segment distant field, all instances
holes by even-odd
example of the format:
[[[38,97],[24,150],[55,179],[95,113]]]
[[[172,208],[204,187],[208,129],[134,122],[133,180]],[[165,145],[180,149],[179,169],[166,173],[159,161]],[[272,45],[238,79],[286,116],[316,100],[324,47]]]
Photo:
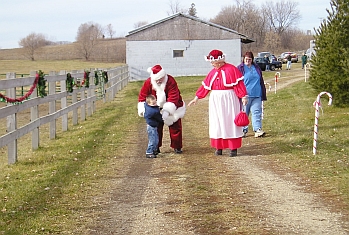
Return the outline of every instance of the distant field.
[[[68,71],[77,70],[83,70],[92,68],[105,69],[117,67],[125,64],[122,63],[106,63],[89,61],[73,60],[48,61],[40,61],[18,60],[0,60],[0,79],[6,78],[6,73],[11,72],[15,72],[17,77],[26,76],[32,71],[36,71],[41,70],[47,75],[50,71],[59,71],[64,70]]]
[[[126,38],[117,38],[115,39],[107,39],[101,40],[95,49],[94,53],[89,60],[93,61],[125,63],[126,57]],[[46,46],[37,51],[34,56],[36,60],[40,61],[45,60],[82,60],[83,58],[81,54],[77,49],[77,43],[75,42],[70,44],[60,45]],[[2,60],[29,60],[25,55],[22,48],[16,48],[12,49],[0,49],[0,69],[2,66]]]

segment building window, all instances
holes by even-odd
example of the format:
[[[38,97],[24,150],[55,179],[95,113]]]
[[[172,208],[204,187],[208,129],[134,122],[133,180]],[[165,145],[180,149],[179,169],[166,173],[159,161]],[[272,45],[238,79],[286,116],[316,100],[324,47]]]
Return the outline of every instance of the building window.
[[[174,58],[179,57],[183,57],[183,54],[184,50],[173,50],[173,56]]]

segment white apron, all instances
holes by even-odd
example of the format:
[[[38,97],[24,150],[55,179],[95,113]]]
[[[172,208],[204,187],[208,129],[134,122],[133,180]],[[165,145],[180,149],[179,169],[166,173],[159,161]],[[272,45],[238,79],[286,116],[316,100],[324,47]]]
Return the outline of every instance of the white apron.
[[[242,127],[235,126],[234,120],[236,116],[240,111],[240,102],[233,89],[228,90],[213,90],[210,92],[209,103],[209,134],[210,138],[217,139],[226,139],[237,138],[242,137]]]

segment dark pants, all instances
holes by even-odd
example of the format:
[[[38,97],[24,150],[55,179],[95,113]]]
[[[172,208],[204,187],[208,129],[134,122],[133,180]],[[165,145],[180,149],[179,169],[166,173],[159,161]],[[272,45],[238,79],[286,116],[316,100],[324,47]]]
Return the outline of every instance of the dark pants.
[[[183,147],[182,144],[182,128],[181,119],[178,120],[178,121],[169,126],[169,130],[170,138],[171,142],[170,147],[174,149],[180,149]],[[159,144],[158,145],[160,148],[162,145],[163,132],[163,128],[164,124],[162,122],[158,127]]]

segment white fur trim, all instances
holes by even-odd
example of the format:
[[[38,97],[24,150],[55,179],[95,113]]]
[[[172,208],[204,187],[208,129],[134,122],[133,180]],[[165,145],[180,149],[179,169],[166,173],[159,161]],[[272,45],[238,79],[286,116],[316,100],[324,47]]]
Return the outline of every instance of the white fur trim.
[[[222,77],[224,86],[228,87],[232,87],[238,84],[239,81],[244,80],[244,76],[241,77],[235,80],[237,81],[234,83],[230,83],[228,84],[226,80],[227,80],[226,78],[225,71],[223,70],[221,70]],[[211,90],[212,86],[213,83],[218,74],[218,70],[211,79],[209,86],[206,86],[206,85],[203,80],[202,84],[206,90]]]
[[[157,104],[159,107],[163,107],[163,106],[166,102],[166,95],[164,91],[159,89],[156,91],[157,99]]]
[[[170,115],[173,115],[176,110],[176,107],[174,103],[170,102],[166,102],[163,106],[163,110],[164,110],[170,113]]]
[[[223,56],[218,56],[218,58],[216,59],[212,56],[211,55],[209,59],[207,59],[207,56],[205,56],[205,60],[211,62],[216,62],[225,61],[225,59],[226,55],[224,54],[221,55]]]
[[[184,105],[175,110],[173,114],[170,114],[166,120],[164,120],[164,124],[168,126],[170,126],[179,119],[184,117],[186,111],[186,107],[184,102]],[[168,104],[167,102],[166,104]]]
[[[142,117],[144,116],[145,108],[144,106],[145,102],[138,102],[138,114],[141,118]]]
[[[165,76],[166,74],[165,70],[163,69],[160,70],[157,74],[153,74],[152,68],[150,66],[147,70],[150,74],[151,79],[155,81]]]
[[[171,126],[175,121],[174,122],[174,117],[173,116],[169,116],[168,118],[164,120],[164,124],[168,126]]]

